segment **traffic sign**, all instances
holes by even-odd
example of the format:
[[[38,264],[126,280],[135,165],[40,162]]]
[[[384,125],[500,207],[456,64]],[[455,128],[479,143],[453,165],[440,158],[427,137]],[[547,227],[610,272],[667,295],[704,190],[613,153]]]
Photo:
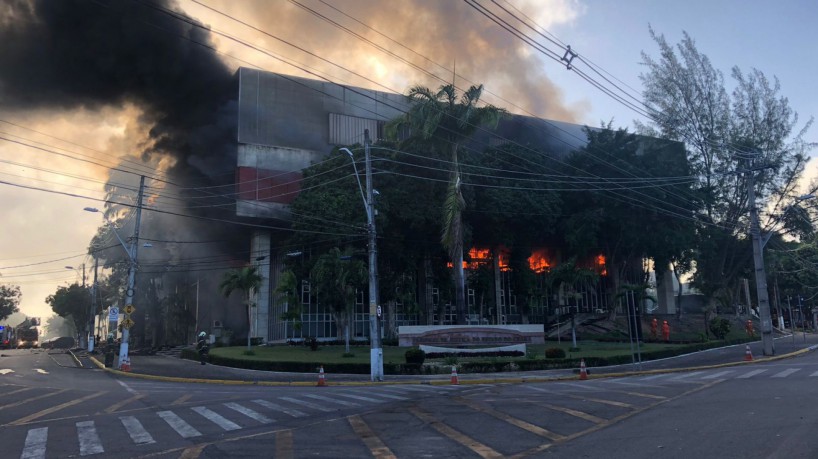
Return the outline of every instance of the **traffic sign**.
[[[135,307],[131,304],[129,304],[124,307],[124,313],[129,315],[133,313],[135,311]]]
[[[122,325],[125,328],[130,328],[134,325],[134,321],[129,318],[127,318],[123,320]]]
[[[117,307],[111,307],[109,310],[109,321],[116,321],[118,320],[119,310]]]

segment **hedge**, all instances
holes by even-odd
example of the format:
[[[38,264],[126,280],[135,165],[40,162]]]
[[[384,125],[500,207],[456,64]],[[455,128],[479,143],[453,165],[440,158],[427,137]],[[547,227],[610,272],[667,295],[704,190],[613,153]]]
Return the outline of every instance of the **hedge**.
[[[632,363],[632,356],[628,354],[606,357],[590,357],[562,359],[547,359],[495,360],[497,356],[492,356],[492,360],[482,361],[464,361],[457,364],[460,373],[488,373],[514,371],[529,371],[578,368],[583,358],[587,367],[599,367]],[[267,361],[226,357],[209,354],[208,361],[213,364],[239,368],[270,371],[308,373],[319,371],[316,363],[277,361]],[[746,338],[732,340],[700,342],[674,348],[641,352],[642,361],[662,359],[735,344],[741,344],[755,340]],[[384,373],[395,375],[445,374],[450,371],[449,365],[422,365],[415,363],[396,364],[392,363],[384,363]],[[330,363],[323,365],[325,372],[349,374],[370,374],[370,363]],[[195,349],[187,348],[182,350],[181,358],[198,361],[199,355]]]

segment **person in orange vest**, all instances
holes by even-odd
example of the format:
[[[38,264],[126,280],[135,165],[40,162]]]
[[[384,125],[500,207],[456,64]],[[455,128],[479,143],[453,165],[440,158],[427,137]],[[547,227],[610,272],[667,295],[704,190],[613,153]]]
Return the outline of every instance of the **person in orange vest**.
[[[654,340],[658,339],[658,322],[656,318],[653,318],[651,324],[651,330],[650,328],[651,338]]]
[[[754,328],[752,320],[747,320],[746,326],[745,327],[746,333],[747,333],[749,337],[754,337]]]
[[[666,342],[669,342],[670,332],[670,327],[667,321],[665,321],[667,320],[663,321],[662,330],[663,337]]]

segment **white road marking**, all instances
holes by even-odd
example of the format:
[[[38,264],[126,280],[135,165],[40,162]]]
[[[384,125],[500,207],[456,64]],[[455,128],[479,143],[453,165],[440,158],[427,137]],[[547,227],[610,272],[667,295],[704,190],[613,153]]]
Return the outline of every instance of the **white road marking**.
[[[42,369],[37,368],[33,370],[41,374],[49,374],[49,372]]]
[[[117,384],[118,383],[123,387],[130,393],[136,395],[138,394],[138,392],[132,389],[130,386],[123,382],[119,380],[117,380]]]
[[[818,371],[817,371],[813,373],[809,375],[809,376],[813,377],[818,376]]]
[[[747,379],[759,374],[763,373],[767,371],[767,369],[757,369],[737,377],[736,379]]]
[[[140,422],[133,416],[119,417],[121,422],[135,444],[151,444],[156,442],[152,437],[144,428]]]
[[[273,422],[273,420],[261,414],[256,411],[246,407],[237,403],[229,402],[231,403],[224,403],[224,406],[236,411],[260,422],[265,424]]]
[[[677,381],[682,379],[699,375],[705,372],[701,371],[695,371],[697,372],[693,372],[684,374],[671,378],[671,380]]]
[[[290,397],[279,397],[279,399],[295,404],[303,406],[320,411],[325,412],[330,412],[334,411],[334,409],[315,404]]]
[[[178,434],[184,438],[189,438],[203,435],[200,432],[191,426],[174,413],[171,411],[162,411],[156,413],[170,425]]]
[[[733,372],[733,370],[726,370],[724,371],[718,372],[701,377],[700,379],[715,379]]]
[[[76,423],[80,449],[80,455],[83,456],[102,453],[104,450],[95,427],[94,421],[85,421]]]
[[[241,429],[241,426],[225,418],[219,414],[203,406],[190,408],[195,412],[199,414],[222,428],[227,431],[237,430]]]
[[[262,406],[269,409],[285,413],[293,417],[303,417],[307,414],[298,410],[287,408],[277,404],[261,399],[257,399],[252,402]]]
[[[377,395],[379,397],[387,398],[395,400],[400,400],[402,401],[409,400],[409,398],[390,394],[386,393],[380,393],[374,394],[373,392],[373,395]]]
[[[639,379],[644,381],[656,379],[666,377],[669,375],[667,374],[657,374],[655,375],[649,376],[642,378]]]
[[[5,375],[10,373],[14,373],[14,370],[8,369],[0,369],[0,373],[1,375]]]
[[[774,375],[771,377],[778,378],[783,378],[788,376],[796,372],[800,371],[800,368],[790,368]]]
[[[44,459],[45,457],[48,432],[48,427],[43,427],[29,430],[26,437],[24,448],[21,455],[21,459]]]
[[[362,406],[357,403],[334,399],[329,397],[311,394],[304,394],[303,396],[326,402],[339,404],[343,406],[352,407],[357,407]]]
[[[381,403],[385,402],[385,400],[381,400],[368,397],[350,394],[337,393],[336,396],[344,397],[368,402],[377,403]]]

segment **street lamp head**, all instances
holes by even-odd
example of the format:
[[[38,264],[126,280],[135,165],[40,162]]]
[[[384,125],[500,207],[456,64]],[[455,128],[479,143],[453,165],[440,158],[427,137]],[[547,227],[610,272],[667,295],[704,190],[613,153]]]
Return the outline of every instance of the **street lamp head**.
[[[353,155],[352,151],[347,148],[343,147],[338,150],[343,151],[352,158],[353,156]]]
[[[65,266],[66,269],[72,269],[70,270],[76,269],[72,266]]]
[[[798,196],[797,200],[800,201],[810,199],[812,199],[816,197],[815,194],[809,193],[811,194],[805,194]]]
[[[100,211],[96,208],[92,207],[86,207],[82,210],[94,213],[96,213]]]

